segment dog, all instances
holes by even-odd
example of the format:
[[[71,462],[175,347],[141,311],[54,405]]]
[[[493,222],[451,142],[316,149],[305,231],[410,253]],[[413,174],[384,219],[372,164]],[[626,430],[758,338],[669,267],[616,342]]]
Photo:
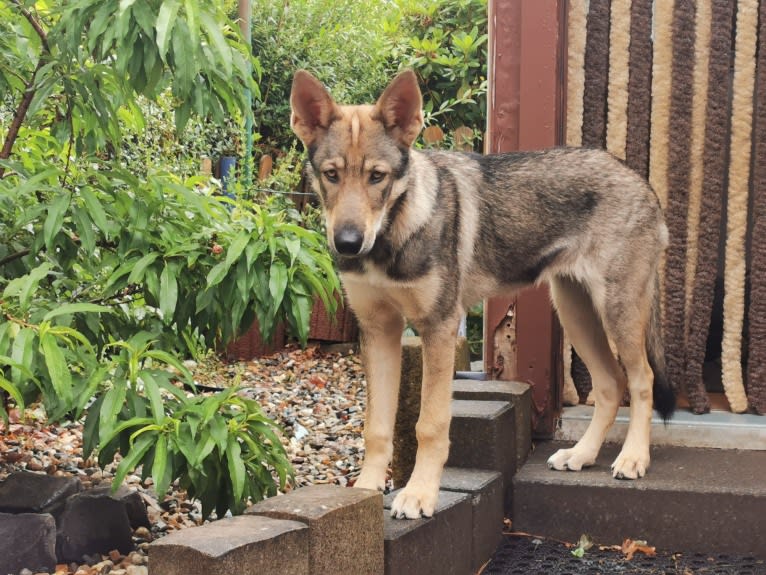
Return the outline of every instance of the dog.
[[[392,503],[391,514],[401,519],[433,515],[443,468],[448,457],[451,395],[457,327],[465,310],[476,301],[546,281],[563,328],[592,375],[595,398],[594,416],[582,438],[572,448],[559,450],[547,462],[552,469],[577,471],[594,463],[626,389],[630,392],[630,424],[622,450],[611,466],[614,478],[642,478],[650,464],[650,424],[653,405],[666,420],[675,408],[675,394],[666,377],[660,318],[658,266],[669,239],[658,198],[646,181],[604,150],[569,148],[491,155],[413,149],[412,145],[423,127],[422,98],[415,73],[406,70],[394,78],[374,105],[339,106],[316,77],[301,69],[294,74],[291,96],[291,127],[307,149],[306,178],[322,205],[329,247],[335,258],[349,304],[358,319],[363,362],[369,387],[364,433],[365,457],[356,487],[383,490],[391,456],[401,363],[401,338],[406,319],[418,329],[424,347],[421,409],[416,427],[418,446],[413,474]]]

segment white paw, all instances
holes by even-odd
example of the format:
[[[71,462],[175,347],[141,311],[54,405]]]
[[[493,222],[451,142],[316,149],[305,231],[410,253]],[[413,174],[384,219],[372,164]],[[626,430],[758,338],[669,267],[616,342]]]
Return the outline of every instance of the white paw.
[[[548,468],[562,471],[566,470],[575,471],[579,471],[584,467],[592,466],[595,462],[596,456],[590,453],[579,450],[576,447],[568,449],[560,449],[547,460]]]
[[[611,466],[613,477],[619,479],[636,479],[644,476],[649,466],[650,458],[648,450],[640,451],[635,451],[624,448]]]
[[[438,482],[434,485],[426,484],[422,483],[414,484],[411,481],[395,498],[391,508],[391,516],[399,519],[403,518],[412,519],[416,519],[422,516],[429,517],[433,515],[438,497]]]
[[[374,470],[363,468],[353,487],[381,491],[385,491],[385,470],[381,472]]]

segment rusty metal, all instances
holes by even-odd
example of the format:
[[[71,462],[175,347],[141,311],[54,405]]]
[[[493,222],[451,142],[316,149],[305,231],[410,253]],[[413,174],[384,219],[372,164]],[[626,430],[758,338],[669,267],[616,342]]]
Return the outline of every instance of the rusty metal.
[[[507,310],[506,314],[494,329],[494,351],[492,367],[489,372],[492,379],[510,379],[514,377],[517,371],[516,357],[517,353],[516,336],[515,305],[510,305]]]
[[[522,0],[489,0],[489,40],[490,44],[488,125],[487,152],[539,149],[561,144],[563,140],[565,33],[566,0],[541,0],[526,2]],[[541,287],[522,291],[515,300],[508,298],[491,298],[485,304],[485,370],[491,373],[497,362],[502,364],[501,379],[519,379],[532,384],[535,409],[533,424],[536,435],[548,436],[552,434],[560,406],[561,372],[561,342],[560,329],[553,313],[547,288]],[[495,334],[509,310],[513,308],[516,325],[515,373],[509,373],[507,350],[497,351]]]

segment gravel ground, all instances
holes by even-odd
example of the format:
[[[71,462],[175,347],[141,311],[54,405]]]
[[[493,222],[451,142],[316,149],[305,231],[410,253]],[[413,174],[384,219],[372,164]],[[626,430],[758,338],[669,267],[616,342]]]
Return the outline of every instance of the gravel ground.
[[[361,436],[365,399],[365,383],[359,357],[351,352],[323,352],[317,348],[289,349],[259,360],[226,364],[215,360],[189,364],[199,385],[210,392],[234,383],[242,386],[244,394],[259,401],[265,413],[283,427],[283,444],[295,470],[295,486],[314,484],[352,485],[360,470],[363,448]],[[12,471],[24,470],[55,475],[78,476],[85,488],[111,482],[114,465],[99,470],[93,459],[82,459],[82,426],[78,422],[46,426],[43,412],[39,407],[26,410],[26,420],[21,421],[18,413],[11,412],[11,423],[7,429],[0,422],[0,482]],[[90,557],[87,563],[57,566],[55,575],[146,575],[146,547],[153,540],[175,530],[202,524],[200,504],[186,498],[185,493],[174,489],[163,500],[156,496],[151,479],[144,481],[137,475],[129,475],[125,481],[140,492],[146,503],[152,529],[139,528],[133,535],[138,550],[126,558],[117,554]]]

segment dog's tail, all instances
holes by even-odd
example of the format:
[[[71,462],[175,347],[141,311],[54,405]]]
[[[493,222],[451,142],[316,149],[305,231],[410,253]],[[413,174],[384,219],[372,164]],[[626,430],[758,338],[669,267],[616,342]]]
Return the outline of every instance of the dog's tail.
[[[654,407],[666,423],[671,418],[676,406],[676,397],[675,390],[667,376],[661,317],[659,277],[655,281],[651,315],[646,335],[646,345],[649,364],[654,374],[653,393]]]

